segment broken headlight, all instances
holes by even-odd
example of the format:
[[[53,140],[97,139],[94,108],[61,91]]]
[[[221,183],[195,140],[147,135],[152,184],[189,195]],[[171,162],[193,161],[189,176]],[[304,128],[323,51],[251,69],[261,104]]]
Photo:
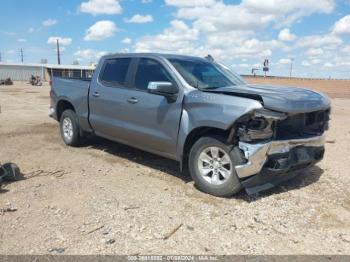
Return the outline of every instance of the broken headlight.
[[[267,119],[274,120],[282,120],[286,119],[287,115],[284,113],[273,111],[264,109],[261,109],[254,111],[254,117],[263,117]]]
[[[286,119],[286,115],[282,113],[264,109],[260,109],[255,111],[238,129],[238,134],[240,141],[249,142],[259,140],[264,140],[272,138],[274,133],[273,129],[273,125],[275,121]]]

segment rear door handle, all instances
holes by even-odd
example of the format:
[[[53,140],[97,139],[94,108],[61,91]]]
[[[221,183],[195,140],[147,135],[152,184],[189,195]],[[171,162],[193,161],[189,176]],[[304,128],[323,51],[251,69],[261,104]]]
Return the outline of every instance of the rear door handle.
[[[132,104],[134,104],[138,103],[138,99],[134,97],[130,97],[132,98],[127,99],[128,102]]]
[[[101,96],[100,95],[99,92],[94,92],[92,95],[92,96],[97,97]]]

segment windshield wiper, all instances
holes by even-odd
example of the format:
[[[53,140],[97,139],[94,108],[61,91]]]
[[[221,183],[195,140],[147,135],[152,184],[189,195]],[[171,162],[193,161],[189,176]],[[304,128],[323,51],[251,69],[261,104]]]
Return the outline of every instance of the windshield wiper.
[[[203,89],[206,89],[199,86],[199,81],[200,80],[196,79],[196,83],[195,88],[201,91],[206,91]]]
[[[207,91],[210,90],[208,91],[212,90],[217,89],[222,87],[219,86],[213,86],[209,87],[202,88],[199,90],[205,91]]]
[[[217,89],[221,87],[219,86],[203,87],[200,87],[199,82],[199,81],[200,80],[196,79],[196,83],[195,88],[201,91],[206,91],[214,89]]]

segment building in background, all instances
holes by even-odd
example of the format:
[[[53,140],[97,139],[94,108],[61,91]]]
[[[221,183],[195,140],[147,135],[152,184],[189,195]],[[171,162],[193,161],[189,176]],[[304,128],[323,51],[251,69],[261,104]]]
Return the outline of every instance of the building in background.
[[[95,68],[94,66],[68,65],[44,64],[18,64],[4,63],[0,63],[0,79],[10,78],[14,81],[28,81],[32,75],[36,76],[40,76],[43,81],[49,81],[51,78],[51,76],[56,76],[70,78],[90,78]]]

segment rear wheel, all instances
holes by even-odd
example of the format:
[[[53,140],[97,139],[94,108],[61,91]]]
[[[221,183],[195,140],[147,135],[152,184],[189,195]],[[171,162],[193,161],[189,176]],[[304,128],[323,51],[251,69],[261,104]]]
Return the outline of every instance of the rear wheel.
[[[189,162],[189,167],[191,175],[197,187],[204,192],[221,197],[225,197],[233,195],[241,190],[241,185],[234,167],[237,165],[243,163],[243,159],[237,147],[226,144],[224,138],[217,136],[201,137],[193,146],[190,153]]]
[[[62,114],[60,120],[60,126],[61,136],[66,145],[73,146],[78,146],[80,143],[82,138],[80,134],[80,129],[76,114],[74,111],[69,109],[70,110],[65,110]]]

